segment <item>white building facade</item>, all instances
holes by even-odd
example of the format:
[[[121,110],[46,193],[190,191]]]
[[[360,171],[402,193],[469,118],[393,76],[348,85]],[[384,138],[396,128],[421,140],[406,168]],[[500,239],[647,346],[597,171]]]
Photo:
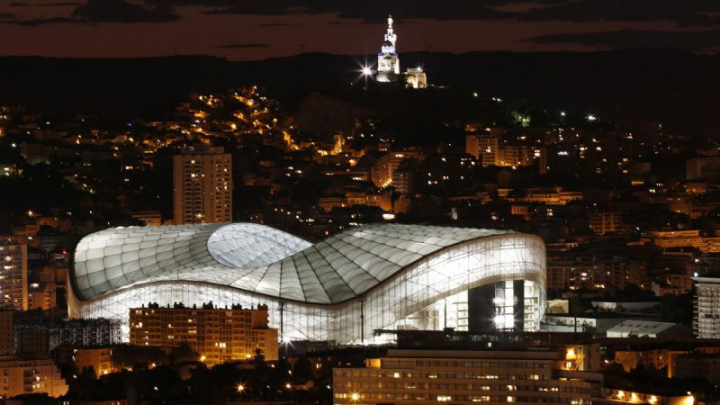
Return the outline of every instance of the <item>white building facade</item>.
[[[696,289],[695,297],[694,330],[696,337],[700,338],[715,339],[720,339],[720,278],[700,277],[694,277]]]

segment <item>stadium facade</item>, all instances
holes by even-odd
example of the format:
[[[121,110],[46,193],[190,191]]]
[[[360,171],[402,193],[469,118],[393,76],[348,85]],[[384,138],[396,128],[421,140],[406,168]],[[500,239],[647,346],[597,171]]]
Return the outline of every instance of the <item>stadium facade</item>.
[[[450,327],[460,330],[473,329],[473,325],[490,325],[496,329],[533,331],[538,329],[545,307],[545,246],[539,237],[510,231],[393,224],[378,224],[352,228],[315,244],[265,225],[245,223],[231,224],[224,223],[150,227],[113,228],[88,235],[79,242],[75,250],[71,276],[73,291],[69,298],[71,316],[119,318],[127,322],[130,309],[153,301],[163,306],[179,302],[194,306],[211,301],[219,307],[240,304],[246,306],[269,305],[271,327],[279,328],[283,340],[315,340],[355,343],[372,341],[374,329],[415,329],[438,330]]]

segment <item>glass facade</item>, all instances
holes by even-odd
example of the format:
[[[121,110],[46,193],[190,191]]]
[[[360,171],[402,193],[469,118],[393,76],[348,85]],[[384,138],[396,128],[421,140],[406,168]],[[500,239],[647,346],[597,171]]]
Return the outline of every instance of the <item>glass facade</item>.
[[[210,301],[219,306],[238,304],[246,306],[269,305],[270,326],[280,330],[281,338],[288,340],[329,340],[339,342],[368,342],[376,329],[401,328],[441,329],[446,327],[467,328],[468,306],[467,291],[476,287],[518,280],[524,293],[521,304],[525,330],[537,330],[544,306],[545,270],[545,250],[543,241],[537,236],[494,230],[387,224],[371,225],[351,229],[315,244],[269,227],[253,224],[209,224],[196,225],[111,229],[86,236],[77,246],[73,278],[76,296],[70,299],[71,316],[128,319],[128,309],[153,301],[163,306],[179,302],[198,305]]]

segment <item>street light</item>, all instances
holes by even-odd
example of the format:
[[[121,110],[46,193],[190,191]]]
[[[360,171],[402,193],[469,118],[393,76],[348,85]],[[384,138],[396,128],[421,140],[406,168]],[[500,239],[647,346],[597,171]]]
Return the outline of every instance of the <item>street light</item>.
[[[245,389],[244,385],[243,384],[239,384],[237,387],[237,389],[238,393],[242,393]]]
[[[351,400],[354,401],[358,401],[359,399],[359,394],[357,392],[353,392],[352,394],[351,392]]]
[[[360,75],[353,83],[360,81],[358,80],[363,80],[364,84],[364,90],[367,90],[368,81],[371,79],[374,79],[374,75],[373,66],[366,61],[364,64],[358,63]]]
[[[588,114],[586,118],[587,120],[593,122],[591,121],[596,121],[597,119],[598,118],[594,115],[592,114]]]

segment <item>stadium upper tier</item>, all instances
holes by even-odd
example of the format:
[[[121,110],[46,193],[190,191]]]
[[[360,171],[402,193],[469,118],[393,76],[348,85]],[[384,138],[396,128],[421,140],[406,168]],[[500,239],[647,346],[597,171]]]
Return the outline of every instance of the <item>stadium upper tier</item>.
[[[352,228],[315,244],[267,226],[248,223],[232,224],[204,224],[150,227],[112,228],[88,235],[79,242],[74,253],[74,282],[79,299],[93,299],[118,290],[142,284],[171,280],[200,282],[232,287],[249,292],[292,301],[319,304],[335,304],[356,298],[421,259],[445,248],[472,240],[511,233],[507,231],[410,225],[382,224]]]

